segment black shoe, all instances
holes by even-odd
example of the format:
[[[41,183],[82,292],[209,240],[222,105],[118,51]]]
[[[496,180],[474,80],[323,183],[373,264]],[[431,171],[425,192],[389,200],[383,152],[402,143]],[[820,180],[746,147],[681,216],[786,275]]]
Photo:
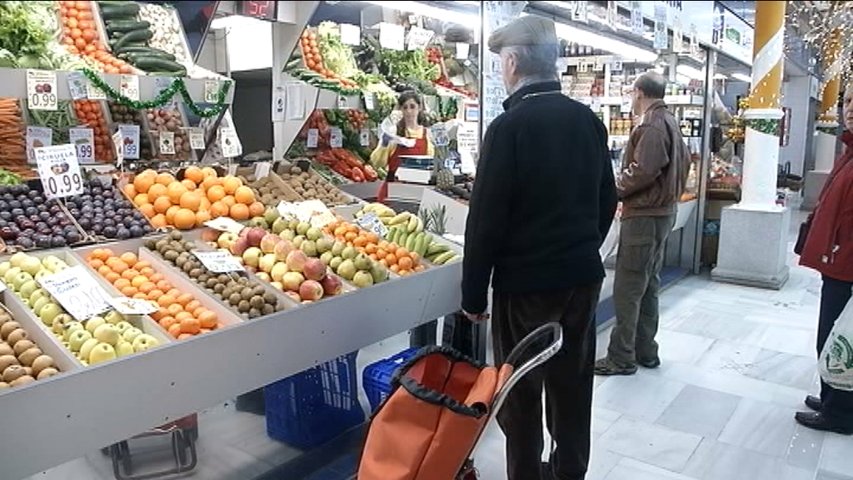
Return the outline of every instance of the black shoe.
[[[795,420],[800,424],[811,429],[836,433],[844,435],[849,435],[853,434],[853,427],[846,427],[832,423],[826,416],[819,412],[797,412],[795,415]]]
[[[653,369],[658,368],[661,364],[661,362],[659,358],[654,358],[656,359],[646,360],[638,360],[638,364],[644,367],[644,368]]]
[[[804,404],[809,408],[817,412],[820,412],[822,408],[822,402],[820,398],[816,396],[809,395],[804,399]]]
[[[607,376],[618,375],[634,375],[637,371],[637,365],[621,365],[614,362],[607,358],[603,358],[595,362],[594,371],[595,375]]]

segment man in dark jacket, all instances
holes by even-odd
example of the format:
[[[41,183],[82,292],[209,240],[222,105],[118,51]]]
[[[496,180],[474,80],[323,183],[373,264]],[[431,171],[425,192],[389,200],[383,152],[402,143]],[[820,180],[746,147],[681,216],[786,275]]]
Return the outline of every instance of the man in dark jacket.
[[[658,299],[666,240],[674,226],[677,204],[685,186],[689,168],[689,155],[676,119],[663,102],[667,81],[654,71],[639,76],[634,85],[633,102],[635,115],[642,115],[642,120],[631,134],[625,153],[621,174],[617,176],[617,187],[623,203],[620,238],[614,284],[614,300],[616,323],[611,334],[607,357],[596,362],[595,373],[601,375],[629,375],[637,372],[637,363],[649,368],[655,368],[660,365],[658,346],[655,340],[659,322]]]
[[[493,289],[492,328],[496,363],[500,364],[523,337],[547,322],[558,322],[563,326],[564,344],[560,352],[544,366],[527,375],[513,390],[497,419],[507,438],[508,480],[584,479],[589,457],[595,330],[593,318],[604,274],[599,249],[613,219],[617,201],[605,127],[589,108],[562,95],[555,67],[559,47],[553,21],[527,15],[494,32],[489,41],[490,50],[501,55],[502,72],[509,97],[504,103],[505,112],[496,118],[486,132],[467,220],[463,277],[463,309],[471,320],[487,319],[487,293],[491,276]],[[543,442],[541,403],[544,382],[549,431],[557,446],[545,471],[540,473]]]

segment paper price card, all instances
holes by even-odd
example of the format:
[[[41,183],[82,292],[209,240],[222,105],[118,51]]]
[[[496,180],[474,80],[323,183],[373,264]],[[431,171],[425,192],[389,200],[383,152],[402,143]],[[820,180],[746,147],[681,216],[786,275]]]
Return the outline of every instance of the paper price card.
[[[139,145],[140,133],[140,127],[137,125],[119,125],[118,128],[122,138],[122,150],[124,159],[139,159],[140,151]]]
[[[386,235],[388,231],[387,227],[383,224],[375,214],[371,212],[357,219],[356,222],[359,226],[365,230],[372,232],[382,238]]]
[[[189,139],[191,148],[195,150],[203,150],[205,147],[204,129],[197,127],[189,128]]]
[[[318,129],[312,129],[314,128],[308,130],[307,134],[306,147],[309,148],[317,148],[318,144],[319,137],[319,133]]]
[[[58,100],[57,93],[57,81],[55,71],[31,70],[27,70],[27,97],[29,110],[57,110],[57,104]]]
[[[425,49],[435,34],[430,30],[424,29],[413,25],[409,30],[407,48],[409,50],[421,50]]]
[[[87,93],[88,100],[106,100],[107,98],[105,92],[104,92],[87,79],[86,89]]]
[[[380,45],[384,48],[395,50],[405,50],[405,28],[401,25],[392,24],[383,22],[379,25],[380,29],[379,39]]]
[[[94,133],[91,128],[81,127],[69,129],[69,141],[76,147],[78,163],[90,163],[94,161]]]
[[[631,29],[633,34],[638,35],[642,35],[644,32],[644,20],[642,11],[641,2],[637,1],[631,1]]]
[[[153,301],[124,297],[112,297],[107,300],[110,306],[123,315],[145,315],[153,313],[159,310],[159,307],[155,305]]]
[[[116,131],[112,136],[112,139],[116,156],[116,163],[119,167],[123,164],[124,158],[123,143],[123,139],[122,135],[120,131]]]
[[[110,297],[82,265],[77,265],[66,269],[52,275],[46,276],[38,280],[39,284],[73,317],[79,321],[84,321],[109,309],[110,305],[109,301]]]
[[[155,77],[155,95],[159,95],[162,91],[168,89],[171,85],[173,81],[171,78],[165,77]]]
[[[219,273],[242,272],[244,268],[235,257],[230,254],[230,252],[224,250],[208,251],[193,250],[192,252],[205,267],[212,272]]]
[[[242,152],[242,146],[235,129],[231,127],[224,127],[220,129],[220,136],[221,148],[223,156],[227,158],[231,158],[239,156]]]
[[[168,131],[161,131],[158,133],[159,139],[159,150],[161,154],[171,155],[175,155],[175,136],[174,132]]]
[[[220,231],[238,234],[246,227],[240,223],[228,217],[218,217],[218,218],[205,222],[204,225],[208,227]]]
[[[67,78],[70,94],[73,100],[88,99],[87,82],[86,77],[80,72],[68,72]]]
[[[576,1],[572,3],[575,5],[572,8],[572,19],[577,22],[588,23],[588,1]]]
[[[470,44],[466,43],[461,43],[457,42],[456,45],[455,59],[460,60],[467,60],[469,55],[470,49]],[[498,73],[500,70],[498,67]],[[499,56],[498,59],[499,62]]]
[[[361,41],[361,30],[359,26],[351,24],[341,24],[340,27],[341,42],[346,45],[360,45]]]
[[[77,158],[76,146],[68,144],[54,146],[40,147],[35,149],[35,154],[38,172],[47,198],[55,198],[83,194],[83,182]]]
[[[220,87],[219,85],[219,81],[215,80],[206,80],[204,86],[204,99],[205,103],[217,103],[218,99],[218,95]]]
[[[365,109],[369,111],[374,110],[375,108],[375,96],[371,93],[366,92],[362,95],[364,95],[364,101]]]
[[[359,137],[360,145],[361,146],[366,147],[370,145],[370,134],[368,129],[362,129],[361,128]]]
[[[52,129],[48,127],[41,127],[27,126],[26,142],[27,148],[27,157],[29,163],[35,163],[35,156],[34,149],[52,145]]]
[[[120,94],[134,101],[138,101],[140,97],[139,84],[139,78],[135,75],[121,75],[120,80]]]
[[[330,132],[330,139],[329,143],[332,148],[342,148],[343,137],[342,130],[338,127],[331,127]]]

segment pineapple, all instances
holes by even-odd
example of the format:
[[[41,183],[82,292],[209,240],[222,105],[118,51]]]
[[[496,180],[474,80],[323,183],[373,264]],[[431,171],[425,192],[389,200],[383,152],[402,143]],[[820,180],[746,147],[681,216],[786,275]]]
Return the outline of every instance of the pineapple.
[[[441,168],[436,175],[436,185],[438,189],[443,190],[449,190],[454,184],[455,179],[453,174],[450,169],[445,168]]]

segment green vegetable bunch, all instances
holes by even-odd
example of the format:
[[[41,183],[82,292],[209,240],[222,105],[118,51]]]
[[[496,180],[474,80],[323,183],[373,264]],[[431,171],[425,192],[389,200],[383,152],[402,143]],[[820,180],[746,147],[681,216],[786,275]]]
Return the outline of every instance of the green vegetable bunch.
[[[20,176],[16,174],[4,169],[0,169],[0,185],[16,185],[21,184],[22,180]]]
[[[4,49],[19,57],[27,55],[38,57],[47,53],[47,46],[52,37],[53,32],[49,30],[50,22],[44,20],[44,2],[2,1],[0,5],[0,48]]]

